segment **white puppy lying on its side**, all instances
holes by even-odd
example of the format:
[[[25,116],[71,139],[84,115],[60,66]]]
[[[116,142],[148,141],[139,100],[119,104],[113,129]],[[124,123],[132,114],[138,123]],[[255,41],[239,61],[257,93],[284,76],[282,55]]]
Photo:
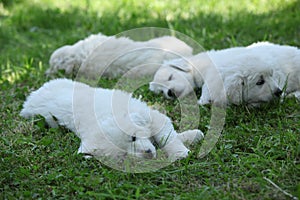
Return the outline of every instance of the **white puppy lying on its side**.
[[[292,94],[296,96],[300,100],[299,96],[300,88],[300,49],[296,47],[284,45],[280,45],[274,44],[267,42],[260,42],[258,43],[254,43],[246,48],[250,50],[250,54],[261,55],[263,56],[259,56],[264,59],[264,61],[270,69],[272,69],[274,74],[273,75],[276,81],[284,92],[284,95]]]
[[[227,99],[231,101],[231,103],[238,104],[242,102],[258,104],[267,100],[271,100],[270,96],[277,97],[283,89],[286,94],[295,93],[296,98],[299,98],[300,86],[300,50],[295,47],[279,45],[266,42],[259,42],[246,47],[237,47],[216,51],[210,51],[201,53],[191,57],[186,60],[182,59],[171,60],[162,65],[155,75],[153,80],[150,84],[150,90],[157,93],[162,91],[167,98],[171,98],[175,95],[178,97],[187,95],[196,87],[200,88],[203,87],[204,92],[199,102],[201,104],[205,104],[214,102],[218,100],[217,91],[221,90],[222,85],[218,79],[219,73],[222,78],[224,87],[226,88],[226,95],[230,94]],[[241,82],[242,79],[247,80],[247,86],[239,87],[232,87],[233,82]],[[215,93],[214,97],[209,96],[208,88],[211,93]],[[242,92],[236,88],[249,90]],[[243,93],[248,94],[241,99]],[[260,82],[258,77],[262,77]],[[253,92],[249,92],[250,87]],[[204,82],[207,83],[203,86]],[[215,83],[217,80],[218,84]]]
[[[170,160],[174,160],[186,157],[189,151],[182,142],[189,142],[203,138],[203,133],[198,130],[192,130],[177,134],[173,127],[170,119],[166,116],[155,110],[150,109],[145,103],[131,97],[130,94],[117,90],[113,90],[98,88],[93,88],[85,84],[65,79],[57,79],[46,83],[39,89],[31,93],[24,104],[20,115],[26,118],[32,117],[36,115],[42,115],[50,126],[54,127],[61,125],[66,127],[75,133],[82,140],[78,152],[101,158],[106,157],[114,159],[119,159],[130,155],[142,158],[154,158],[156,155],[156,150],[152,142],[156,142],[161,149],[165,152]]]
[[[204,83],[204,77],[209,76],[209,74],[216,75],[218,71],[215,66],[228,61],[231,59],[232,55],[237,55],[241,53],[244,49],[243,47],[238,47],[217,51],[213,51],[215,50],[200,53],[194,56],[183,59],[180,58],[167,61],[164,62],[155,74],[152,82],[150,82],[150,90],[156,93],[163,92],[164,96],[169,99],[176,97],[181,97],[185,96],[190,93],[196,88],[201,88]]]
[[[152,63],[159,65],[165,60],[172,59],[181,56],[192,56],[192,48],[182,41],[173,36],[165,36],[141,42],[142,41],[134,41],[126,37],[105,36],[100,33],[98,34],[92,35],[71,45],[66,45],[59,48],[52,53],[49,61],[50,67],[46,72],[47,75],[55,73],[59,70],[64,70],[66,74],[76,73],[80,67],[80,73],[87,77],[96,78],[102,75],[110,78],[114,78],[122,75],[135,67],[139,67],[132,74],[136,77],[146,74],[154,73],[157,68],[146,66],[142,67],[141,65]]]
[[[219,65],[218,69],[222,78],[222,83],[216,81],[214,76],[209,75],[205,77],[205,82],[202,88],[202,93],[200,98],[198,102],[201,105],[209,104],[213,103],[218,104],[233,104],[238,105],[242,103],[245,103],[252,106],[257,106],[261,103],[270,101],[275,98],[279,98],[282,92],[276,80],[273,76],[273,71],[268,65],[268,64],[256,57],[248,54],[243,54],[236,56],[232,57],[232,60],[224,65]],[[220,95],[223,91],[225,95]],[[247,62],[248,59],[252,62]]]

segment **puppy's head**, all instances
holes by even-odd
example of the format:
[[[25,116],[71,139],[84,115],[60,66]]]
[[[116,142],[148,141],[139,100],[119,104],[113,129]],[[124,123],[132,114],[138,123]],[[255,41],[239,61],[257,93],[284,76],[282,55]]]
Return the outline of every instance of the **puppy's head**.
[[[117,117],[112,117],[100,123],[101,127],[106,127],[101,130],[105,135],[105,137],[109,144],[112,144],[108,148],[112,149],[110,154],[113,158],[114,155],[122,155],[126,156],[128,155],[136,157],[149,159],[156,157],[156,149],[153,144],[151,132],[148,125],[149,124],[148,120],[145,120],[145,117],[139,114],[135,113],[127,113],[125,114],[121,114]]]
[[[149,89],[154,92],[157,93],[163,92],[164,96],[169,99],[172,99],[176,97],[182,97],[192,92],[195,86],[192,68],[187,62],[178,62],[178,60],[174,60],[174,61],[164,63],[158,70],[155,74],[152,82],[150,82],[150,87]]]
[[[267,102],[271,100],[280,97],[282,92],[278,85],[273,77],[273,70],[268,68],[265,66],[259,66],[261,67],[249,68],[238,68],[236,72],[230,76],[224,78],[224,83],[227,96],[229,102],[235,104],[247,103],[248,104],[257,105],[263,102]]]
[[[127,148],[127,153],[128,151],[129,155],[132,155],[136,157],[148,159],[151,159],[156,157],[156,149],[152,142],[149,138],[141,137],[137,137],[133,135],[126,138],[126,141],[128,141],[128,143],[126,147],[124,148]]]
[[[120,148],[124,150],[130,155],[141,158],[156,158],[156,149],[153,144],[152,137],[152,133],[149,127],[150,120],[147,112],[143,112],[142,114],[138,113],[127,113],[121,116],[121,118],[116,118],[114,123],[116,123],[115,127],[116,131],[110,132],[111,140]]]
[[[139,134],[133,132],[129,134],[128,133],[120,132],[120,133],[117,138],[111,139],[114,141],[111,141],[116,147],[118,150],[116,152],[112,152],[111,155],[120,155],[120,151],[121,153],[125,157],[129,155],[129,156],[133,156],[138,158],[151,159],[156,157],[156,149],[152,142],[150,138],[138,136],[135,136],[135,134]],[[118,139],[119,141],[116,140]]]
[[[81,64],[81,60],[75,56],[73,49],[73,46],[68,45],[64,45],[66,46],[61,47],[54,51],[50,57],[49,64],[50,64],[50,68],[46,71],[47,76],[57,72],[59,70],[64,70],[66,74],[70,74],[74,71],[73,70],[78,68]]]

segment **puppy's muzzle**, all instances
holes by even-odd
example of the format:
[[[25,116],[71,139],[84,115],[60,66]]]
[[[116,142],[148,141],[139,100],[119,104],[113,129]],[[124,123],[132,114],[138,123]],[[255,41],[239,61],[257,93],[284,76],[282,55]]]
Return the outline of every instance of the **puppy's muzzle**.
[[[274,93],[274,94],[276,97],[280,97],[282,93],[282,90],[278,88]]]

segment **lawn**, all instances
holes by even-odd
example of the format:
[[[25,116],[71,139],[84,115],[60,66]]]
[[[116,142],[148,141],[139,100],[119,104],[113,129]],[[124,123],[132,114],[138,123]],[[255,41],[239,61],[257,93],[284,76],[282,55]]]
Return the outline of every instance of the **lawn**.
[[[50,55],[57,48],[66,44],[71,44],[93,33],[101,32],[107,35],[113,35],[131,29],[145,27],[159,27],[173,29],[186,35],[196,41],[206,49],[219,49],[248,44],[263,40],[300,47],[300,0],[230,0],[204,0],[194,1],[180,0],[152,1],[142,0],[138,1],[130,0],[75,1],[43,0],[0,0],[0,146],[0,199],[162,199],[292,199],[291,196],[300,198],[300,104],[294,99],[286,99],[281,103],[270,103],[257,108],[252,108],[245,106],[234,106],[227,108],[225,124],[221,136],[216,145],[209,154],[202,158],[198,158],[197,149],[201,148],[201,143],[191,147],[193,153],[187,158],[176,162],[155,172],[141,173],[125,173],[106,166],[96,159],[86,159],[76,153],[80,142],[73,133],[63,128],[47,128],[43,119],[37,118],[33,121],[22,119],[18,114],[27,95],[50,79],[44,75],[47,68]],[[155,95],[148,90],[147,86],[143,86],[134,93],[141,96],[150,105],[162,105],[178,129],[180,119],[180,106],[178,102],[166,100],[161,96]],[[205,134],[208,130],[211,113],[211,107],[199,107],[198,126]],[[101,87],[114,87],[115,80],[101,79]]]

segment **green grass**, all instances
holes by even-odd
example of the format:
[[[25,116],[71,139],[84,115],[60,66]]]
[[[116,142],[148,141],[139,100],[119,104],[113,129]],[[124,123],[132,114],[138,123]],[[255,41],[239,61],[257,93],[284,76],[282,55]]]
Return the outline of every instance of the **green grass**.
[[[178,161],[167,167],[153,173],[136,174],[124,173],[105,166],[95,159],[86,160],[76,153],[80,140],[72,133],[64,129],[47,129],[42,119],[38,118],[33,123],[18,116],[27,95],[48,80],[44,73],[47,68],[50,54],[57,48],[63,45],[72,43],[93,33],[101,32],[108,35],[117,34],[123,31],[139,27],[156,27],[171,28],[191,37],[206,49],[218,49],[241,45],[247,45],[258,40],[266,40],[276,43],[292,45],[300,47],[300,2],[296,0],[260,0],[250,1],[230,0],[172,1],[120,0],[101,1],[15,0],[0,0],[0,133],[0,182],[0,199],[74,199],[199,199],[288,199],[288,197],[264,178],[270,179],[283,190],[300,198],[300,104],[294,99],[288,99],[282,104],[267,104],[258,109],[244,106],[227,108],[226,123],[222,135],[212,152],[202,159],[198,158],[196,153],[201,144],[191,148],[194,152],[189,158]],[[146,86],[135,92],[142,95],[144,100],[152,104],[161,104],[178,127],[180,115],[178,102],[171,102],[149,92]],[[200,108],[199,128],[206,133],[210,118],[210,108]],[[113,86],[111,81],[103,79],[100,84],[108,88]]]

